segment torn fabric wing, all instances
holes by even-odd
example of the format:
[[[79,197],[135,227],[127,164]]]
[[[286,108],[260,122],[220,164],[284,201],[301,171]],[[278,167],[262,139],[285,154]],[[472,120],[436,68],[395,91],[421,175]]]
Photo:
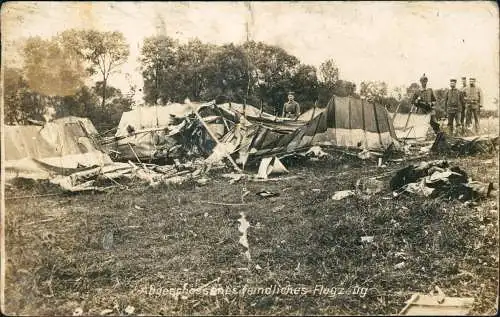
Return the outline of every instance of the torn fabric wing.
[[[88,118],[68,117],[49,122],[42,126],[5,126],[4,132],[5,152],[5,165],[6,177],[27,177],[37,179],[47,179],[53,174],[63,174],[83,167],[100,166],[112,163],[111,157],[99,150],[99,145],[94,139],[98,132]]]

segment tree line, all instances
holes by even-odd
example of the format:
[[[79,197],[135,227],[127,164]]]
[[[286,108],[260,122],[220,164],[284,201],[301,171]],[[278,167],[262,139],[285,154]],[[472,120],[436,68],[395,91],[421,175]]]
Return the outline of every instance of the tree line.
[[[129,47],[122,33],[118,32],[100,32],[92,30],[78,30],[70,29],[48,39],[43,39],[39,37],[29,37],[24,42],[20,54],[23,64],[19,67],[6,67],[4,73],[4,120],[6,124],[30,124],[31,120],[44,121],[44,116],[51,112],[54,117],[74,116],[89,117],[100,130],[110,128],[118,123],[122,112],[130,110],[132,105],[132,98],[109,84],[109,79],[129,57]]]
[[[186,43],[182,43],[167,36],[152,36],[145,39],[140,58],[144,83],[145,101],[149,104],[175,102],[181,102],[186,98],[193,100],[211,100],[219,96],[224,96],[233,102],[250,104],[270,113],[279,113],[289,91],[295,91],[298,101],[308,108],[315,104],[326,104],[333,93],[345,96],[355,94],[355,83],[339,79],[339,70],[332,58],[325,61],[318,70],[314,66],[305,64],[282,48],[261,42],[249,41],[239,45],[233,44],[216,45],[202,42],[198,39],[191,40]]]
[[[305,110],[315,104],[325,105],[333,93],[343,96],[355,94],[356,84],[339,78],[339,69],[333,59],[326,60],[318,70],[314,66],[301,63],[299,59],[277,46],[251,41],[241,44],[231,44],[217,45],[194,39],[184,43],[167,36],[152,36],[144,39],[139,59],[144,83],[144,100],[146,106],[176,102],[182,102],[187,98],[193,101],[207,101],[222,95],[234,102],[253,105],[271,113],[279,113],[289,91],[293,90]],[[23,62],[20,67],[6,66],[4,92],[6,124],[28,124],[33,120],[43,121],[44,115],[52,111],[55,117],[74,116],[89,117],[100,131],[117,125],[123,111],[129,111],[133,104],[132,97],[137,87],[130,87],[131,93],[127,94],[112,86],[112,76],[129,58],[129,46],[122,33],[69,29],[50,38],[30,37],[24,40],[20,54]]]
[[[390,96],[386,82],[378,81],[365,81],[360,83],[359,93],[354,83],[341,78],[340,71],[333,58],[326,59],[318,68],[301,62],[298,58],[280,47],[250,40],[242,44],[231,44],[217,45],[193,39],[183,43],[163,34],[144,38],[139,60],[144,81],[143,93],[145,106],[182,102],[187,98],[193,101],[207,101],[223,95],[230,101],[252,105],[272,114],[281,113],[288,91],[294,91],[303,111],[315,105],[324,108],[333,94],[340,96],[358,96],[383,105],[390,111],[408,112],[410,108],[409,101],[411,95],[419,86],[414,82],[408,87],[396,87]],[[130,87],[130,92],[126,94],[112,86],[113,76],[130,57],[129,45],[122,33],[69,29],[50,38],[30,37],[23,42],[21,55],[23,62],[21,67],[5,67],[4,83],[5,124],[29,124],[29,119],[43,121],[43,117],[52,109],[55,117],[72,116],[89,117],[100,131],[111,129],[117,125],[123,112],[131,109],[133,105],[133,96],[137,87]],[[439,89],[435,91],[439,104],[444,96],[445,89]]]

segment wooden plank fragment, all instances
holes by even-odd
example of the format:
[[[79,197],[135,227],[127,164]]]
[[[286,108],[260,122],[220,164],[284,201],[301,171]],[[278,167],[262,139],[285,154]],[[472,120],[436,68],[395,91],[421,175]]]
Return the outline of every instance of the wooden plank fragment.
[[[401,311],[399,315],[415,316],[420,315],[430,316],[431,315],[436,316],[455,315],[467,315],[472,308],[474,298],[448,297],[444,297],[443,303],[438,303],[438,296],[425,295],[419,294],[414,294],[405,307]]]

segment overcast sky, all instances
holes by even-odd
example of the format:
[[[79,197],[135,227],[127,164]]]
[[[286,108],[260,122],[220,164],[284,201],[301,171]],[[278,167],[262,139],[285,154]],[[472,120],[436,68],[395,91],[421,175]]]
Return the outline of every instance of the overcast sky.
[[[251,38],[282,47],[305,63],[317,66],[327,58],[333,58],[339,66],[341,78],[355,82],[358,86],[362,80],[380,80],[388,83],[389,87],[408,86],[424,73],[429,77],[429,87],[440,88],[448,86],[450,77],[474,76],[485,93],[485,107],[491,108],[493,98],[498,98],[499,84],[499,46],[498,9],[495,2],[276,2],[251,2],[252,15],[244,2],[231,3],[185,2],[103,2],[43,2],[39,3],[21,2],[9,2],[2,6],[2,43],[6,43],[7,61],[13,56],[14,47],[8,44],[29,36],[49,37],[69,28],[90,28],[121,31],[130,43],[131,53],[129,60],[119,73],[111,78],[112,84],[127,92],[130,82],[142,87],[142,80],[137,59],[144,38],[158,33],[159,20],[165,22],[167,35],[183,41],[196,37],[203,41],[221,44],[230,42],[241,43],[246,39],[245,22],[250,21]]]

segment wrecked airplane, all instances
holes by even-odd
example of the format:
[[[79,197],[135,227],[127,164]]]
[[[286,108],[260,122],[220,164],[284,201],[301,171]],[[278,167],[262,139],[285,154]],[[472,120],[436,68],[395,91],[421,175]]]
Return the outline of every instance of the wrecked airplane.
[[[189,158],[196,156],[208,157],[218,143],[224,144],[230,155],[234,155],[239,164],[243,165],[251,158],[290,153],[305,150],[314,145],[334,146],[358,149],[383,150],[396,143],[396,135],[387,111],[381,106],[369,103],[363,100],[350,97],[337,97],[333,96],[325,108],[317,110],[309,121],[280,118],[260,111],[255,107],[231,103],[218,104],[214,101],[203,104],[175,104],[163,107],[140,108],[123,114],[115,136],[107,141],[107,149],[119,155],[115,157],[127,160],[132,159],[153,160],[161,158]],[[210,134],[214,135],[218,140],[211,138]],[[206,125],[201,124],[200,117]]]

